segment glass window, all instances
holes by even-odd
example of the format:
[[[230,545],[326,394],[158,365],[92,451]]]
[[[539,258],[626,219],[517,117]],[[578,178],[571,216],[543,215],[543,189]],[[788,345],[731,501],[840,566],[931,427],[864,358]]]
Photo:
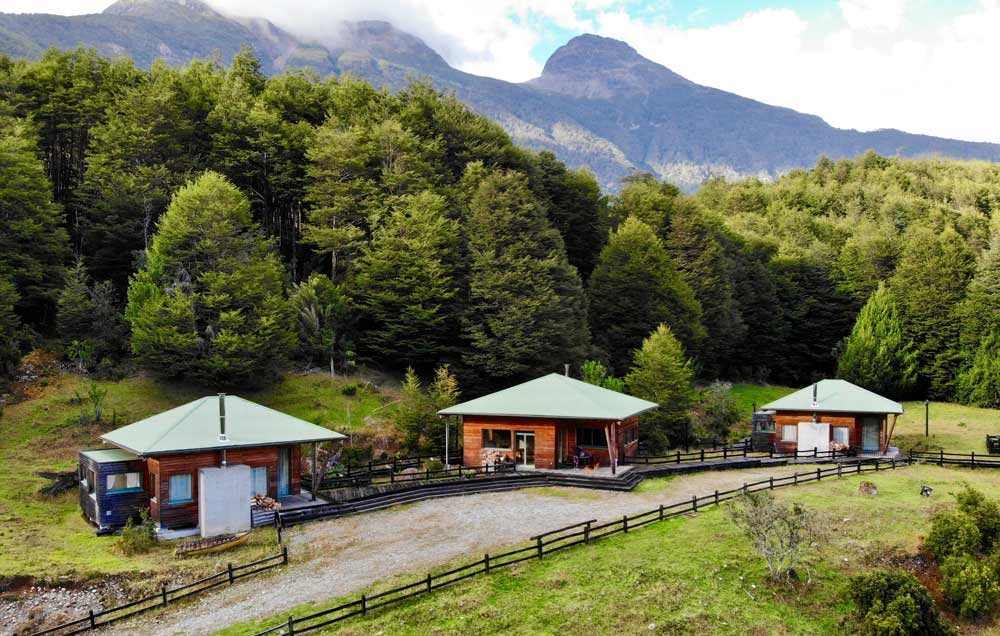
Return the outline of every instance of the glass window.
[[[797,442],[797,425],[792,424],[790,425],[782,425],[782,435],[781,440],[787,442]]]
[[[87,482],[87,492],[90,494],[94,494],[97,481],[96,473],[93,469],[88,469],[87,474],[88,475]]]
[[[141,489],[141,473],[137,472],[111,474],[106,476],[106,489],[107,493],[135,490]]]
[[[191,474],[178,474],[169,476],[168,503],[180,503],[192,501],[192,478]]]
[[[512,432],[508,430],[502,430],[484,429],[482,432],[482,448],[487,449],[497,449],[508,450],[512,449]]]
[[[833,428],[833,441],[839,444],[849,445],[849,427],[838,426]]]
[[[576,445],[582,447],[607,448],[607,442],[604,430],[600,428],[584,427],[578,427],[576,430]]]
[[[253,495],[268,496],[268,472],[267,467],[256,467],[252,469],[252,483]]]

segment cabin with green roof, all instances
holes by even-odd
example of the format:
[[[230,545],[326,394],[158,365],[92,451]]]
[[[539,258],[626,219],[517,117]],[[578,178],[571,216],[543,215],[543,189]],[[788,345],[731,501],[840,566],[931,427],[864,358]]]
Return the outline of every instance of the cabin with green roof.
[[[120,527],[147,508],[157,528],[164,531],[215,525],[223,510],[246,511],[244,522],[249,523],[251,498],[260,494],[280,501],[300,494],[301,444],[312,444],[314,468],[316,444],[345,439],[341,434],[244,399],[220,394],[199,399],[101,435],[109,447],[79,452],[80,502],[85,516],[103,532]],[[208,493],[209,487],[219,492]]]
[[[903,405],[842,379],[825,379],[765,405],[754,416],[753,445],[756,450],[774,450],[779,452],[804,451],[847,451],[861,455],[880,455],[888,452],[897,417],[904,412]]]
[[[639,437],[639,414],[659,406],[654,403],[554,373],[441,410],[438,415],[460,418],[463,432],[463,460],[466,466],[500,462],[515,462],[518,468],[552,469],[572,465],[573,450],[580,449],[599,463],[614,469],[621,457],[636,454]]]

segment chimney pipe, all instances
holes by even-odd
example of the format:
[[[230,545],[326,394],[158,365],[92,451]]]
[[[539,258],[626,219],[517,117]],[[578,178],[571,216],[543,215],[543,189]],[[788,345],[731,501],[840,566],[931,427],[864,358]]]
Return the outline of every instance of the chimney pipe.
[[[220,429],[218,439],[221,442],[227,442],[226,429],[225,397],[225,393],[219,393],[219,421]],[[224,447],[221,452],[221,466],[224,467],[227,465],[226,450]]]
[[[564,375],[567,377],[569,377],[569,372],[570,366],[567,362],[567,364],[564,364]]]
[[[818,406],[818,383],[814,383],[812,389],[813,387],[813,392],[812,405],[814,408]]]

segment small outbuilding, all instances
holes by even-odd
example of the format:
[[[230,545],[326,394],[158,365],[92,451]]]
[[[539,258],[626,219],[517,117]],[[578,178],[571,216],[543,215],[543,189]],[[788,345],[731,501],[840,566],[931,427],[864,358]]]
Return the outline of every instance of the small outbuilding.
[[[826,379],[767,404],[754,414],[753,443],[756,450],[774,449],[781,452],[810,451],[849,450],[857,454],[884,454],[888,452],[897,417],[904,413],[903,405],[841,379]]]
[[[85,516],[101,530],[118,528],[146,508],[160,531],[198,527],[204,536],[241,530],[250,523],[250,499],[257,494],[280,500],[300,494],[301,444],[312,444],[314,468],[316,444],[345,438],[339,433],[235,396],[218,395],[200,399],[115,430],[100,437],[113,447],[79,452],[80,502]]]
[[[620,457],[636,454],[639,437],[639,414],[659,406],[655,403],[554,373],[438,411],[439,415],[460,417],[463,433],[463,460],[466,466],[489,464],[499,461],[515,462],[519,468],[551,469],[571,465],[574,449],[580,449],[596,461],[614,469]]]

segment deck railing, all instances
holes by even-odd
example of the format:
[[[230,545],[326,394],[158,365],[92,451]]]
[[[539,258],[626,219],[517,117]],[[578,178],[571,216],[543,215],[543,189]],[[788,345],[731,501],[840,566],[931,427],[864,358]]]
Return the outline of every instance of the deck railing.
[[[723,448],[719,450],[711,450],[701,449],[696,451],[686,452],[677,451],[673,453],[655,456],[630,456],[623,459],[622,464],[645,465],[668,464],[678,464],[688,462],[701,462],[725,460],[741,457],[746,458],[794,458],[831,459],[850,456],[849,451],[839,450],[827,450],[821,451],[816,447],[810,450],[778,451],[773,450],[766,451],[752,451],[745,444],[737,448]]]

